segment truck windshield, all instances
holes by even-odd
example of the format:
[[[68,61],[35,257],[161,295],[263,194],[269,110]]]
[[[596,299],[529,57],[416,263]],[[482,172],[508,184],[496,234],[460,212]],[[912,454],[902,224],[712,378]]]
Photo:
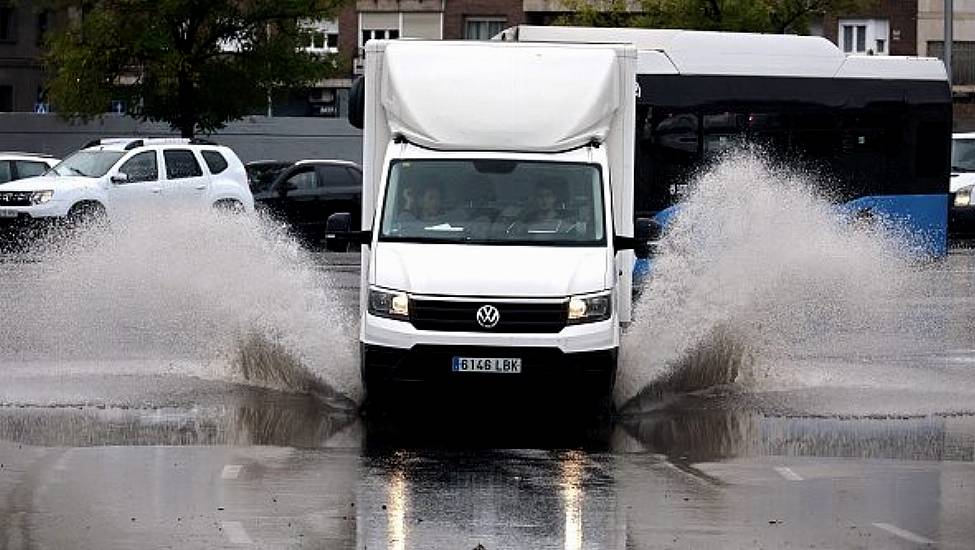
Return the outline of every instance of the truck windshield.
[[[598,166],[589,164],[498,160],[412,160],[397,162],[391,166],[379,240],[393,241],[489,244],[573,246],[593,246],[605,243],[604,212],[601,173]]]

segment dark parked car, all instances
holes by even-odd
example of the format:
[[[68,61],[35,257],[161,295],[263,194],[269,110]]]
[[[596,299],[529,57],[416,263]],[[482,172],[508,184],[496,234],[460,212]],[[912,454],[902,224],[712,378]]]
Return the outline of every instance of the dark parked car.
[[[280,173],[295,163],[291,161],[265,160],[258,160],[246,163],[245,168],[248,178],[248,183],[253,195],[267,191]]]
[[[352,162],[332,160],[303,160],[281,172],[267,191],[254,194],[256,208],[267,212],[290,225],[298,235],[311,242],[324,241],[328,216],[338,212],[347,212],[352,214],[352,227],[359,227],[361,216],[362,176],[360,167]]]

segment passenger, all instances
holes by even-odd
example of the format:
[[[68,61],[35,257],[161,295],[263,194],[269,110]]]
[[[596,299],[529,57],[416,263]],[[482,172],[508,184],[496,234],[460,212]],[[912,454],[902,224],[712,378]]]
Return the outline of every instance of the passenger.
[[[408,195],[405,189],[403,197],[404,201],[399,218],[400,222],[418,222],[426,224],[438,224],[446,221],[441,189],[439,185],[432,184],[421,187],[418,200],[414,202],[412,188]]]
[[[411,186],[404,186],[401,195],[401,203],[400,213],[407,213],[412,216],[416,207],[414,195],[414,188]]]

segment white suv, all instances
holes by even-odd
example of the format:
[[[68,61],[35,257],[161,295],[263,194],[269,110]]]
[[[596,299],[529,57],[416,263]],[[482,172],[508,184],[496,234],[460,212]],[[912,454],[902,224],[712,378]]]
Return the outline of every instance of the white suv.
[[[21,225],[37,220],[65,220],[77,222],[91,218],[118,217],[135,208],[165,204],[178,206],[195,204],[248,212],[253,211],[253,198],[248,186],[245,168],[231,149],[202,140],[164,138],[130,139],[105,139],[89,143],[41,176],[14,181],[0,185],[0,226]]]

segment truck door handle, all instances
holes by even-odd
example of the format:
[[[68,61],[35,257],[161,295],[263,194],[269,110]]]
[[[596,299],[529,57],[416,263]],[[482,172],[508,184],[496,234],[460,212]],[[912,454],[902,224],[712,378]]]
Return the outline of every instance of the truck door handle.
[[[161,188],[151,188],[151,192],[155,194],[159,194],[161,192]]]
[[[206,185],[205,184],[201,184],[201,185],[194,186],[196,190],[204,190],[206,189]]]

